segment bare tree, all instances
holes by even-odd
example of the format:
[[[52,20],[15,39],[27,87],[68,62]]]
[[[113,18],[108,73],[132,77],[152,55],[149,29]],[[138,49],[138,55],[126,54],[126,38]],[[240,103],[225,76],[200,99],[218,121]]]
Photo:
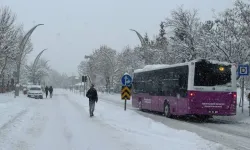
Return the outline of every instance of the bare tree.
[[[80,76],[84,75],[88,75],[89,73],[89,68],[88,61],[81,61],[79,65],[78,66],[78,71],[79,75],[82,75]]]
[[[31,64],[26,66],[27,74],[27,76],[29,80],[30,81],[34,84],[41,84],[41,80],[46,76],[49,74],[48,73],[49,69],[50,69],[48,65],[48,61],[44,59],[40,59],[40,61],[39,59],[37,63],[34,67],[34,63]]]
[[[200,38],[201,36],[199,32],[200,27],[200,23],[199,19],[197,15],[197,11],[195,10],[191,11],[187,10],[185,10],[181,7],[178,8],[172,12],[171,18],[167,18],[164,25],[169,28],[173,30],[173,36],[170,37],[171,41],[171,45],[172,51],[176,57],[176,61],[178,62],[189,61],[200,57],[200,55],[198,55],[204,51],[199,47]]]
[[[214,24],[212,28],[207,32],[207,36],[206,36],[209,41],[210,45],[217,51],[217,55],[216,57],[220,60],[227,61],[233,63],[238,63],[236,64],[243,63],[249,61],[250,57],[250,23],[250,19],[248,15],[249,13],[250,15],[250,5],[241,1],[236,1],[234,7],[235,8],[225,10],[225,11],[219,14],[219,15],[214,22]]]
[[[15,53],[17,42],[17,37],[19,30],[15,28],[14,24],[16,17],[8,7],[2,7],[4,8],[0,8],[0,73],[2,74],[6,67],[9,59],[11,59]]]

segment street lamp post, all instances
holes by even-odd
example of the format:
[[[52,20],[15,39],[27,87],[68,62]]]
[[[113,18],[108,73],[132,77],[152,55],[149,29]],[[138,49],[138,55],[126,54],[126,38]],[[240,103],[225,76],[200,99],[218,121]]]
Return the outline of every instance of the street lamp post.
[[[150,64],[150,60],[148,59],[150,59],[148,55],[149,47],[149,46],[145,41],[143,37],[142,37],[140,33],[133,29],[129,29],[132,31],[136,33],[141,43],[142,48],[144,52],[145,64],[145,65],[149,65]]]
[[[15,96],[19,96],[20,78],[20,72],[22,59],[25,48],[26,45],[28,40],[32,34],[35,29],[39,26],[43,25],[45,24],[39,24],[35,26],[28,31],[23,38],[20,43],[18,49],[19,47],[19,54],[16,59],[17,60],[16,64],[17,62],[17,78],[15,92]]]

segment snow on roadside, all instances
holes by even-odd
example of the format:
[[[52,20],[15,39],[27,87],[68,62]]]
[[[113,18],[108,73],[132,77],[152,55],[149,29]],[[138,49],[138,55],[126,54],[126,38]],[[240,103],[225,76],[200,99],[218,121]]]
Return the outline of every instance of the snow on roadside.
[[[121,95],[116,93],[109,94],[107,93],[98,92],[99,99],[105,100],[109,100],[115,102],[124,103],[123,99],[122,101],[121,99]],[[127,100],[127,104],[131,104],[132,106],[132,100]]]
[[[13,95],[1,94],[0,97],[0,128],[2,128],[10,122],[17,116],[20,115],[25,112],[27,108],[31,103],[28,99],[22,96],[20,97],[14,98],[14,96]]]
[[[101,101],[96,104],[95,119],[100,120],[118,130],[123,133],[122,137],[123,141],[132,145],[136,145],[135,147],[138,149],[150,150],[153,149],[169,149],[173,150],[192,149],[192,150],[199,149],[209,149],[214,150],[221,149],[229,149],[219,144],[208,141],[203,139],[196,134],[188,131],[182,130],[176,130],[168,127],[158,122],[156,122],[148,118],[141,116],[135,112],[130,110],[125,111],[119,107]],[[80,105],[86,108],[88,108],[88,104],[88,100],[82,96],[78,95],[68,92],[69,96],[74,100]],[[85,110],[88,114],[88,109]],[[108,96],[112,97],[111,95]]]
[[[248,119],[247,117],[246,119],[239,121],[246,124],[249,124],[250,126],[250,115]]]

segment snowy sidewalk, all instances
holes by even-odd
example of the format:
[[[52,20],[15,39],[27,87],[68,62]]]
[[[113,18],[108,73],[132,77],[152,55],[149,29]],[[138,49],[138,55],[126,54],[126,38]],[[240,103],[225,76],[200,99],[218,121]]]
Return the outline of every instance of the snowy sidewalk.
[[[177,150],[182,149],[229,149],[224,147],[219,144],[204,140],[195,134],[184,130],[175,130],[164,125],[160,123],[154,121],[148,118],[143,117],[135,112],[130,110],[124,111],[123,108],[115,106],[110,103],[106,103],[105,101],[99,101],[96,106],[95,117],[94,119],[103,122],[121,132],[123,136],[123,141],[131,145],[131,149],[135,148],[140,149],[146,150],[165,149]],[[67,94],[70,95],[75,102],[85,108],[85,110],[88,114],[88,100],[82,96],[71,93],[66,91]],[[119,100],[117,96],[112,97],[111,95],[107,96],[103,95],[100,95],[101,99],[109,97],[113,100],[109,101],[115,101]]]
[[[220,145],[203,139],[193,133],[182,130],[174,130],[162,124],[152,121],[151,119],[145,118],[130,110],[125,111],[120,107],[101,101],[98,102],[96,106],[95,117],[90,118],[88,112],[88,100],[82,96],[62,90],[55,90],[55,94],[53,98],[40,100],[30,99],[23,97],[15,99],[7,96],[0,95],[0,126],[0,150],[86,150],[156,150],[160,149],[179,150],[187,149],[194,150],[204,149],[206,150],[229,149]]]

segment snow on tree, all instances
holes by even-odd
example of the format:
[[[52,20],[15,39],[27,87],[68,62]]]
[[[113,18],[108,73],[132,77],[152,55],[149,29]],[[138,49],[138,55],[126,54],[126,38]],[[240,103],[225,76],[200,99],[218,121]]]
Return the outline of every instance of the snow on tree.
[[[55,88],[67,88],[72,85],[72,82],[68,76],[64,73],[62,73],[62,74],[57,71],[53,69],[48,69],[48,75],[43,78],[43,82],[42,83],[43,86],[53,86]]]
[[[27,76],[30,82],[32,82],[34,84],[38,84],[40,85],[43,78],[47,76],[48,76],[49,67],[48,65],[48,61],[44,59],[39,59],[37,63],[38,64],[31,63],[31,64],[26,66],[27,74]]]
[[[117,62],[116,51],[109,47],[105,45],[101,46],[100,47],[100,48],[95,50],[92,55],[89,56],[90,60],[88,61],[89,69],[88,73],[89,72],[92,82],[96,84],[105,84],[106,88],[109,89],[113,86],[114,80],[115,77],[118,70],[117,67]]]
[[[170,37],[171,41],[172,42],[170,42],[173,53],[175,55],[176,63],[179,62],[190,61],[200,57],[200,53],[202,53],[204,49],[201,49],[199,44],[201,36],[199,32],[200,28],[200,23],[199,19],[197,15],[197,11],[195,10],[191,11],[187,10],[185,10],[181,7],[180,7],[175,10],[173,10],[171,14],[171,18],[167,18],[164,24],[166,27],[172,29],[173,34],[174,35]]]
[[[122,50],[123,51],[119,53],[117,57],[118,57],[118,69],[117,73],[115,77],[116,77],[114,81],[115,81],[115,86],[118,87],[114,89],[116,89],[121,86],[121,78],[124,74],[125,73],[129,73],[127,74],[133,75],[134,70],[138,69],[144,66],[144,65],[143,61],[139,59],[139,56],[137,52],[133,49],[128,46],[127,46]]]
[[[250,19],[248,15],[249,13],[250,15],[250,5],[241,1],[236,1],[234,7],[235,8],[225,10],[225,11],[221,13],[217,16],[215,21],[213,23],[213,27],[209,30],[207,30],[206,38],[209,39],[209,42],[213,49],[213,51],[217,51],[217,55],[215,56],[218,60],[231,62],[232,63],[238,63],[236,64],[243,63],[249,61],[250,55],[250,25]]]
[[[15,28],[15,26],[14,24],[16,19],[15,14],[13,14],[11,10],[7,7],[4,7],[0,8],[0,74],[3,74],[3,72],[6,68],[7,64],[9,61],[9,59],[13,58],[14,56],[17,42],[17,38],[19,30]]]
[[[136,47],[141,60],[144,60],[145,65],[151,64],[154,63],[154,60],[152,59],[155,51],[154,46],[153,48],[154,43],[152,40],[150,43],[150,40],[147,35],[147,34],[146,32],[144,39],[140,34],[140,33],[135,30],[131,29],[131,30],[135,32],[139,39],[141,43],[141,46],[140,47]]]
[[[118,57],[118,63],[119,67],[118,68],[120,73],[120,77],[126,72],[130,74],[132,74],[134,70],[139,68],[143,66],[143,61],[139,59],[139,56],[137,52],[133,49],[128,46],[127,46],[122,50],[123,51],[119,53],[117,57]]]
[[[105,46],[101,46],[99,49],[95,50],[88,61],[82,61],[78,68],[80,74],[87,72],[97,79],[96,81],[102,85],[109,83],[109,78],[113,80],[111,85],[120,85],[120,77],[126,72],[132,74],[134,69],[142,68],[144,65],[157,64],[170,64],[194,60],[199,58],[212,59],[220,61],[225,61],[238,64],[250,61],[250,6],[249,2],[237,0],[235,3],[233,8],[227,9],[220,13],[213,19],[202,22],[200,19],[196,10],[186,10],[180,7],[172,11],[171,17],[160,23],[159,33],[152,41],[147,33],[142,37],[136,30],[130,29],[135,32],[140,40],[141,44],[142,45],[132,48],[128,46],[118,53],[114,50]],[[105,54],[100,52],[105,51]]]
[[[87,75],[89,75],[90,71],[90,70],[89,66],[88,61],[84,60],[83,62],[82,60],[78,66],[78,72],[80,76]]]
[[[105,86],[108,91],[112,88],[117,89],[119,90],[118,86],[120,86],[121,78],[124,73],[127,72],[130,74],[132,74],[134,70],[143,67],[143,60],[140,60],[139,56],[138,51],[129,47],[129,46],[125,47],[123,51],[119,53],[118,53],[114,50],[104,45],[97,49],[89,56],[87,56],[88,60],[89,61],[82,61],[78,66],[78,71],[80,75],[86,75],[90,76],[91,80],[93,80],[93,83],[97,84],[97,86]]]
[[[164,23],[165,22],[161,22],[160,25],[159,35],[156,38],[154,46],[157,51],[155,54],[154,60],[156,64],[167,64],[171,63],[171,54],[169,52],[169,43],[167,39],[166,34]]]

